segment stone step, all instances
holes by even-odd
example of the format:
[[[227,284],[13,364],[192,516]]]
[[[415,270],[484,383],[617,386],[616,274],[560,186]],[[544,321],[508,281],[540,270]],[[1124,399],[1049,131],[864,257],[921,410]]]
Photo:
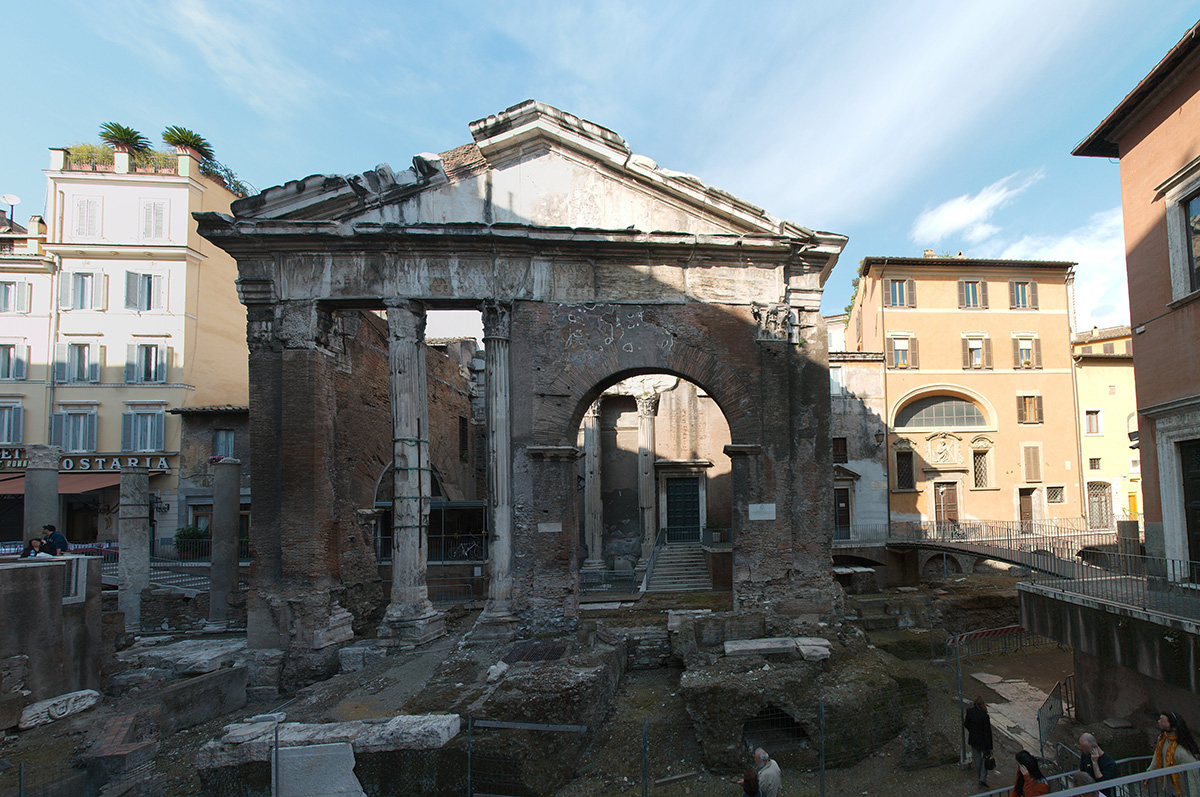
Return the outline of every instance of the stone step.
[[[891,615],[870,615],[868,616],[859,618],[858,622],[861,628],[867,631],[897,629],[899,626],[899,617]]]

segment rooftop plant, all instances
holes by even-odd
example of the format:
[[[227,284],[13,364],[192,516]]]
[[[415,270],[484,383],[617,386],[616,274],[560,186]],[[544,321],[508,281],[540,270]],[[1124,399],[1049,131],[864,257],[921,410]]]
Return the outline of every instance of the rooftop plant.
[[[162,134],[162,139],[168,146],[177,147],[187,147],[192,149],[201,156],[201,160],[214,160],[214,152],[209,142],[202,136],[188,129],[174,125],[165,128]]]
[[[132,153],[140,153],[150,149],[150,141],[137,130],[114,122],[107,122],[101,125],[99,137],[105,143],[115,148],[124,149]]]

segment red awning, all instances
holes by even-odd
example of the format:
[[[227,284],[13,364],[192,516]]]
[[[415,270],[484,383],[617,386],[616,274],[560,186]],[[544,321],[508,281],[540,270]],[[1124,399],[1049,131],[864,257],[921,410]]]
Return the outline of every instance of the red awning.
[[[90,474],[70,473],[60,473],[58,479],[58,494],[63,495],[77,494],[119,485],[120,481],[120,473],[114,472],[103,472]],[[25,491],[25,479],[24,475],[5,478],[0,478],[0,495],[23,495]]]

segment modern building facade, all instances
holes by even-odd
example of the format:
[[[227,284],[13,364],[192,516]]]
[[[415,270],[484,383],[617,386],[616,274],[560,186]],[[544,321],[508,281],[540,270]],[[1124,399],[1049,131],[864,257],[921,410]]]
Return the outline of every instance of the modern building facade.
[[[883,352],[883,400],[886,422],[891,520],[957,523],[978,520],[1040,521],[1082,517],[1084,510],[1084,486],[1080,469],[1071,351],[1072,263],[944,258],[927,251],[925,257],[865,258],[847,329],[847,348],[854,352]]]
[[[1137,447],[1136,400],[1133,375],[1133,345],[1130,328],[1126,326],[1092,329],[1072,336],[1072,351],[1076,377],[1081,456],[1086,487],[1086,506],[1089,527],[1100,529],[1114,528],[1115,520],[1140,520],[1142,507],[1140,453]]]
[[[111,163],[77,159],[66,149],[52,149],[47,181],[45,236],[37,253],[1,255],[5,289],[15,300],[4,308],[3,352],[14,352],[0,401],[21,423],[18,431],[9,420],[8,438],[24,444],[50,444],[60,447],[60,526],[71,541],[115,540],[120,469],[134,464],[150,467],[157,537],[171,536],[177,526],[196,521],[180,511],[178,488],[182,419],[170,409],[248,404],[244,311],[237,297],[233,259],[197,235],[192,212],[227,211],[234,194],[201,173],[198,155],[185,148],[167,165],[138,166],[127,152],[115,152]],[[8,448],[11,478],[0,483],[10,504],[20,499],[23,452],[15,442]],[[237,447],[236,441],[213,438],[214,450]],[[0,533],[19,539],[19,524],[7,523]]]
[[[1200,147],[1200,24],[1196,25],[1177,44],[1074,151],[1074,155],[1119,159],[1131,323],[1135,345],[1133,361],[1137,389],[1138,437],[1148,552],[1192,565],[1180,569],[1194,582],[1200,579],[1200,427]]]

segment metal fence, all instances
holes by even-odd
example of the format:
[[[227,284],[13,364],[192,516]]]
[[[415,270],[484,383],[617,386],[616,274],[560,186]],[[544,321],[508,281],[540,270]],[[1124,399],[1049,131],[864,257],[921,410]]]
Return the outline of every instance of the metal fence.
[[[1065,715],[1065,704],[1063,693],[1062,683],[1058,681],[1038,710],[1037,717],[1039,748],[1039,754],[1044,756],[1046,744],[1052,732],[1059,722]]]
[[[1200,777],[1200,762],[1146,772],[1146,758],[1130,758],[1118,762],[1122,775],[1115,779],[1076,787],[1072,785],[1074,769],[1047,776],[1046,780],[1056,797],[1095,797],[1098,788],[1108,797],[1176,797],[1180,794],[1187,795],[1196,792],[1196,782]],[[973,797],[1006,797],[1012,789],[1012,785],[975,794]],[[1178,789],[1173,783],[1178,778]]]
[[[99,794],[99,786],[86,770],[74,768],[66,761],[41,761],[21,762],[0,774],[0,797],[94,797]]]
[[[1200,562],[1138,555],[1111,553],[1089,565],[1081,566],[1068,578],[1049,573],[1034,572],[1029,579],[1032,588],[1060,594],[1068,594],[1125,606],[1164,616],[1193,620],[1200,619]]]

